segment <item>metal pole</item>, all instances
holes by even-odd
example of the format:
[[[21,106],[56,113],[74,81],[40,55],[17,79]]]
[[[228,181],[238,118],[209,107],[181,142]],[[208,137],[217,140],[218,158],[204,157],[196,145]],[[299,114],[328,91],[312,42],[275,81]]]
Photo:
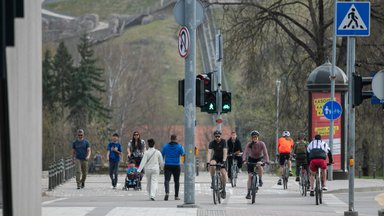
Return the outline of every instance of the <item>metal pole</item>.
[[[332,53],[332,66],[330,79],[331,83],[331,100],[334,100],[335,96],[335,83],[336,75],[335,77],[336,57],[336,29],[337,31],[336,22],[336,12],[337,0],[335,0],[334,3],[334,24],[333,22],[334,29],[333,34]],[[330,121],[329,144],[331,152],[333,152],[333,148],[334,128],[334,121],[332,118]],[[333,180],[333,165],[330,165],[329,169],[328,170],[328,180]],[[333,110],[333,102],[332,105],[331,110]]]
[[[344,212],[344,215],[352,216],[351,215],[357,216],[358,214],[354,209],[354,184],[355,164],[354,160],[355,156],[355,110],[352,103],[353,97],[352,90],[353,92],[353,74],[355,71],[355,38],[351,37],[347,37],[347,72],[349,84],[348,87],[348,97],[349,101],[348,106],[349,111],[348,132],[348,137],[349,171],[349,204],[348,211]]]
[[[222,94],[221,90],[222,74],[222,39],[220,31],[218,31],[218,32],[216,35],[216,56],[217,68],[218,68],[216,76],[217,80],[217,86],[215,86],[216,96],[216,109],[218,114],[217,115],[217,119],[221,119],[222,105]],[[221,131],[222,126],[221,122],[217,122],[217,130]]]
[[[276,142],[275,155],[278,155],[278,145],[279,129],[279,94],[281,81],[280,80],[276,80],[276,135],[275,133]]]
[[[195,139],[194,134],[195,136],[196,112],[195,104],[196,92],[196,85],[195,81],[196,73],[195,71],[196,65],[196,0],[185,0],[185,4],[184,8],[185,12],[185,23],[190,33],[190,48],[188,52],[188,55],[185,59],[185,94],[184,117],[185,139],[185,162],[184,197],[184,204],[195,204],[195,154],[194,156]]]

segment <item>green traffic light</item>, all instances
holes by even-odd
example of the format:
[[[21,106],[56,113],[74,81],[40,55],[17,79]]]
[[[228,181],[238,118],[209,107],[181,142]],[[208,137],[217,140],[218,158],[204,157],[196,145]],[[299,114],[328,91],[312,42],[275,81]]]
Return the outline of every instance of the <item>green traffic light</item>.
[[[230,108],[231,110],[230,105],[226,104],[224,106],[223,104],[223,108],[222,106],[223,110],[230,110]]]
[[[215,104],[211,103],[209,105],[209,110],[214,110],[214,105]]]

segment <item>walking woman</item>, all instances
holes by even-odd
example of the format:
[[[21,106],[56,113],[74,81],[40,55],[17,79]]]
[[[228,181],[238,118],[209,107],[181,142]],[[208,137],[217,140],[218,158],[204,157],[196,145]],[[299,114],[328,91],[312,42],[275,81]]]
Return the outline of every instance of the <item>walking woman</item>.
[[[155,143],[156,142],[152,139],[147,140],[149,149],[145,152],[140,164],[138,171],[139,172],[140,172],[144,169],[147,180],[147,191],[150,198],[150,200],[155,201],[156,194],[158,185],[158,181],[160,170],[163,166],[163,159],[162,155],[160,151],[154,148]]]
[[[142,139],[141,138],[139,132],[135,131],[134,131],[132,139],[129,142],[127,148],[127,162],[128,162],[133,159],[135,162],[136,166],[138,166],[140,164],[143,157],[144,153],[146,150],[145,141]]]

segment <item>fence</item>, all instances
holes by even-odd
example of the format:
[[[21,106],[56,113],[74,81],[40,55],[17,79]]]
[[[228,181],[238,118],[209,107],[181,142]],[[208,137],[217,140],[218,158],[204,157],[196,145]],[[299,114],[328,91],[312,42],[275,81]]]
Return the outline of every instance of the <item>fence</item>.
[[[51,190],[55,188],[57,186],[61,184],[74,177],[75,175],[75,166],[73,161],[71,157],[67,158],[58,160],[51,163],[50,162],[49,169],[49,178],[48,189]]]

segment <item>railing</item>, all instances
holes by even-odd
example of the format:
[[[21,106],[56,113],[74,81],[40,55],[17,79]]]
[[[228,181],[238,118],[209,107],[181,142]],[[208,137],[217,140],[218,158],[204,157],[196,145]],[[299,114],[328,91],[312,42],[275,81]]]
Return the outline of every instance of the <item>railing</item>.
[[[50,163],[49,168],[49,178],[48,189],[51,190],[55,188],[57,186],[61,184],[74,177],[75,175],[75,166],[73,161],[72,158],[67,158],[65,159],[61,159]]]

